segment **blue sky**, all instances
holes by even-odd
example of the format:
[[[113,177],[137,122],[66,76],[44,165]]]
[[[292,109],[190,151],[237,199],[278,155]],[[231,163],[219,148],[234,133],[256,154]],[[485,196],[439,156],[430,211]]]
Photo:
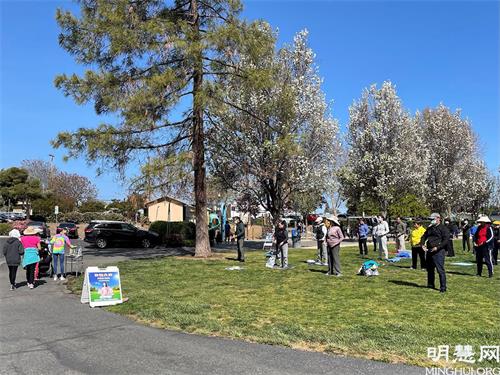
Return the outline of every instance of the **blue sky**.
[[[480,138],[483,155],[490,169],[495,170],[500,164],[500,148],[499,1],[421,1],[417,2],[403,1],[245,1],[244,17],[251,19],[263,18],[280,31],[279,43],[290,42],[297,31],[306,28],[310,31],[310,43],[316,54],[327,98],[334,101],[334,114],[344,128],[348,118],[348,106],[359,97],[363,88],[371,84],[391,80],[396,86],[406,108],[412,113],[427,106],[435,106],[442,102],[453,109],[461,108],[464,116],[469,118]],[[19,165],[22,159],[49,159],[49,154],[55,154],[55,163],[60,169],[88,176],[98,185],[101,199],[121,198],[126,189],[111,171],[109,175],[96,177],[94,168],[87,166],[83,160],[62,161],[64,150],[53,150],[48,142],[60,131],[96,125],[101,121],[94,113],[91,106],[80,107],[53,87],[54,75],[81,71],[69,55],[58,46],[57,37],[59,31],[54,18],[56,8],[77,9],[74,3],[67,1],[0,1],[1,11],[0,119],[1,123],[0,144],[0,168]]]

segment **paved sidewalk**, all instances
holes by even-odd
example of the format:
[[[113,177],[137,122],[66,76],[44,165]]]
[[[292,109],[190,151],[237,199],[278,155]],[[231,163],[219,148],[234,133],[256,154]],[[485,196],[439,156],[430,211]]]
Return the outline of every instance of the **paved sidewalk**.
[[[98,308],[92,309],[80,303],[78,297],[68,293],[62,283],[47,279],[43,284],[30,291],[25,285],[14,291],[8,291],[7,266],[1,265],[0,273],[0,374],[221,374],[402,374],[406,375],[425,374],[425,369],[342,357],[232,340],[194,335],[152,328],[138,324],[124,317]],[[24,282],[24,273],[21,269],[18,273],[18,282]]]

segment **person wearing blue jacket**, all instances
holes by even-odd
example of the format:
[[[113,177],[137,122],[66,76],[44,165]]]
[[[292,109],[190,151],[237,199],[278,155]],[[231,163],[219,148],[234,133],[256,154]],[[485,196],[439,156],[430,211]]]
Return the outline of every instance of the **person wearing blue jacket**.
[[[368,253],[367,240],[369,232],[369,228],[367,224],[364,221],[364,219],[359,219],[358,234],[358,241],[360,254],[361,256],[369,254]]]

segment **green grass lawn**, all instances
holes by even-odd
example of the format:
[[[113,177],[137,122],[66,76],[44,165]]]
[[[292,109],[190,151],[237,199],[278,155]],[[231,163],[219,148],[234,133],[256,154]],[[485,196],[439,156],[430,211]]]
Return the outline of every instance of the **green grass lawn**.
[[[152,260],[138,260],[119,263],[123,294],[130,299],[128,303],[107,308],[153,326],[201,334],[229,337],[252,341],[375,359],[385,361],[424,365],[430,363],[427,357],[427,347],[450,344],[450,360],[456,345],[472,345],[479,359],[479,345],[500,345],[500,270],[491,279],[475,277],[476,267],[452,266],[451,261],[473,261],[473,256],[458,251],[456,258],[446,260],[448,291],[445,295],[426,288],[426,271],[408,269],[411,260],[381,266],[380,276],[369,278],[355,275],[362,262],[355,247],[341,249],[343,278],[327,277],[322,272],[326,267],[309,266],[303,261],[315,258],[315,250],[297,249],[290,250],[290,263],[296,267],[287,271],[265,269],[264,252],[248,252],[243,271],[228,271],[224,268],[238,263],[224,258],[204,260],[172,257]],[[81,286],[81,278],[69,285],[77,292]],[[455,249],[461,248],[456,241]],[[375,254],[370,247],[370,255]]]

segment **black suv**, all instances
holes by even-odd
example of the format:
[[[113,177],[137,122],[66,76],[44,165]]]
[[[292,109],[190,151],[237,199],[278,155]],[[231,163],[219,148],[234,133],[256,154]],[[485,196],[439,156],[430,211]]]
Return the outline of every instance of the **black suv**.
[[[139,229],[132,225],[124,222],[114,221],[91,221],[85,230],[85,236],[84,241],[88,243],[94,244],[99,248],[103,249],[111,244],[132,247],[140,246],[146,248],[152,247],[158,243],[159,237],[157,233]]]

